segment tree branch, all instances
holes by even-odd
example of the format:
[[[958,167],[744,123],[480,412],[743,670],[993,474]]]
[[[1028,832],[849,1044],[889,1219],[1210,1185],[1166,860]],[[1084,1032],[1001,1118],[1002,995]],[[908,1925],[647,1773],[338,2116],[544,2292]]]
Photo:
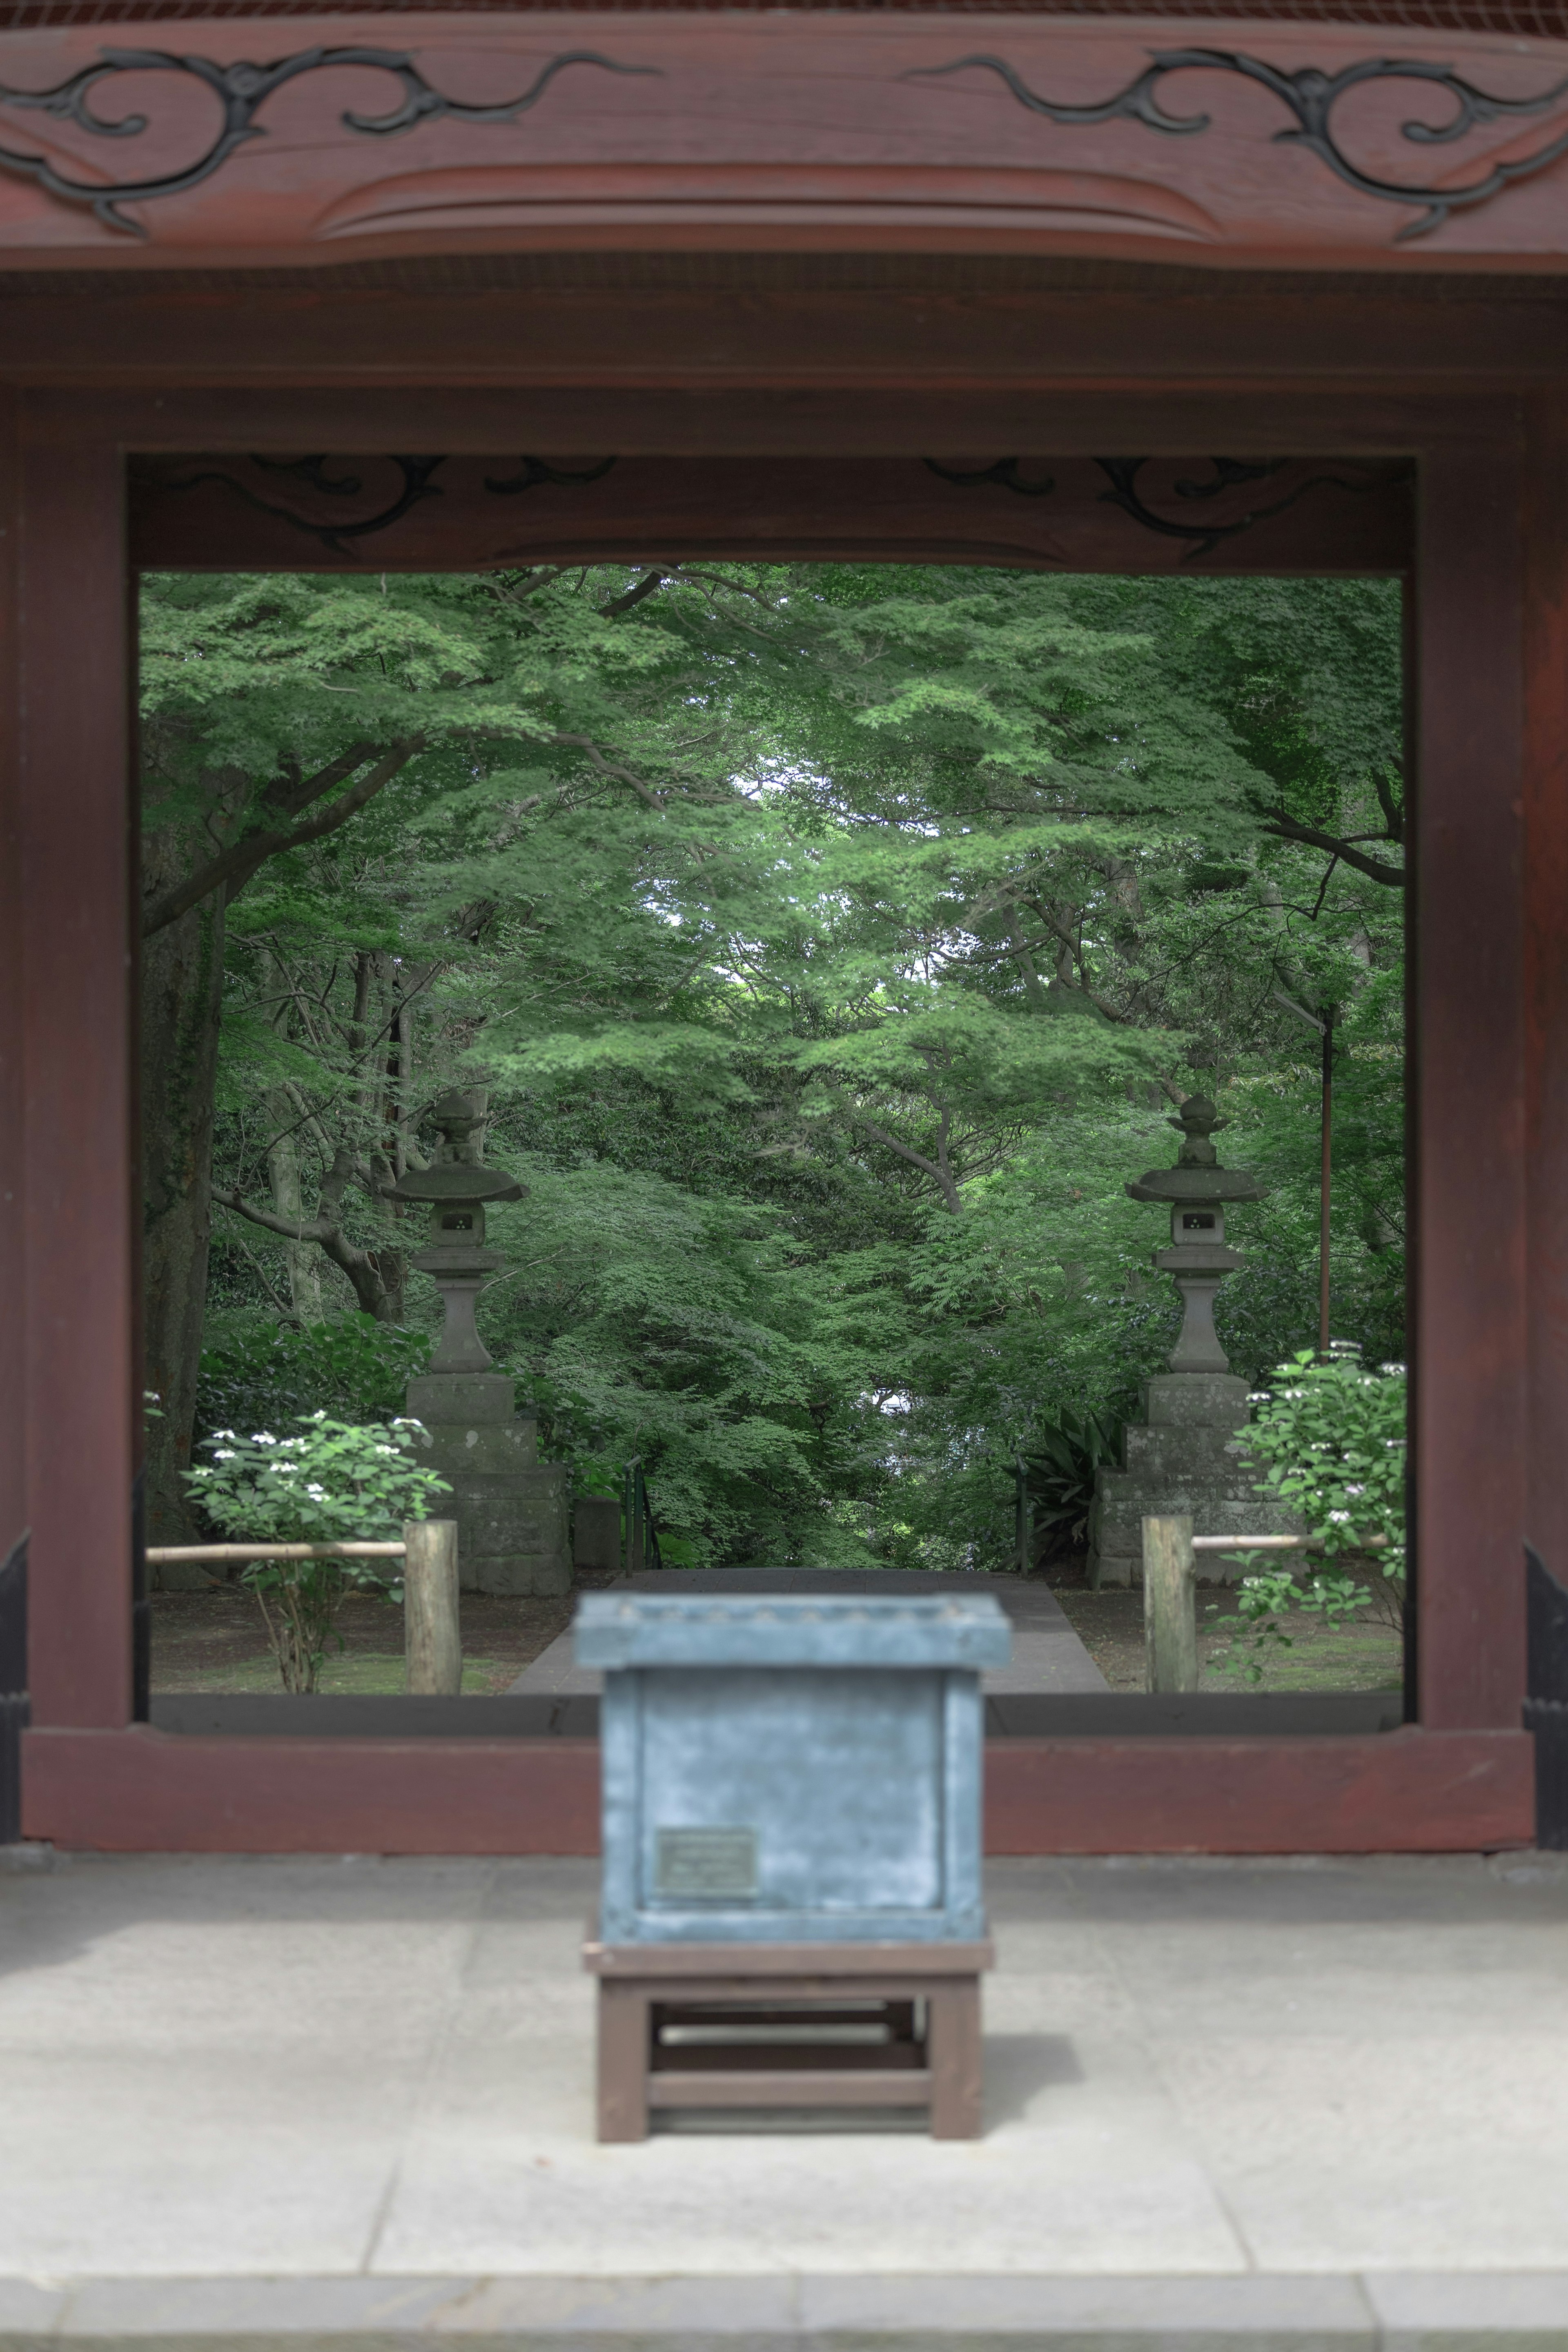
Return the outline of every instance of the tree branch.
[[[652,570],[630,591],[599,606],[600,617],[613,617],[631,610],[662,585],[665,576],[664,570]]]
[[[1404,888],[1406,882],[1405,870],[1373,856],[1343,839],[1311,826],[1301,824],[1280,810],[1270,811],[1263,821],[1265,831],[1281,839],[1329,852],[1359,872],[1390,888]]]
[[[628,784],[651,810],[663,814],[663,803],[650,788],[625,766],[607,761],[591,737],[577,734],[557,733],[550,740],[559,745],[581,749],[597,772]]]
[[[331,834],[371,802],[424,746],[423,738],[413,737],[392,747],[358,783],[313,819],[287,830],[265,830],[246,835],[152,903],[143,915],[143,937],[151,936],[182,918],[207,896],[222,887],[232,898],[265,861],[280,851],[300,847]]]
[[[950,1172],[944,1165],[905,1144],[860,1111],[847,1098],[841,1088],[828,1079],[827,1086],[845,1116],[876,1141],[931,1177],[942,1192],[946,1206],[954,1215],[961,1215],[961,1199]],[[943,1110],[944,1153],[948,1112]]]

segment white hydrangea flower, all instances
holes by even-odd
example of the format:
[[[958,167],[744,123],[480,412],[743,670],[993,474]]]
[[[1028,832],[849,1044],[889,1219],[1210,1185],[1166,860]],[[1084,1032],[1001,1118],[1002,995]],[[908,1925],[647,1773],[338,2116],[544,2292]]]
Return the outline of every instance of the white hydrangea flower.
[[[271,1433],[264,1431],[253,1433],[251,1443],[265,1446],[273,1446],[277,1444],[278,1441]]]
[[[280,1461],[276,1466],[278,1475],[298,1475],[301,1466],[297,1463],[289,1461]]]
[[[374,1449],[378,1455],[397,1459],[399,1449],[392,1445],[379,1444]]]
[[[1343,1510],[1331,1510],[1328,1514],[1328,1517],[1331,1523],[1347,1524],[1350,1520],[1352,1515]]]
[[[215,1449],[214,1457],[217,1461],[231,1461],[238,1458],[236,1451],[231,1448]]]
[[[235,1436],[235,1432],[232,1429],[223,1429],[213,1433],[216,1438],[231,1439]]]
[[[326,1489],[318,1484],[308,1483],[306,1491],[312,1498],[320,1501],[327,1499]]]

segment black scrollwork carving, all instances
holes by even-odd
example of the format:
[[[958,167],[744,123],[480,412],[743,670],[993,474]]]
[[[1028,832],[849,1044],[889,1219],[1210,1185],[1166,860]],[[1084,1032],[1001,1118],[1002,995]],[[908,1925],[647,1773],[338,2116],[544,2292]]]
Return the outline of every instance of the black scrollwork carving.
[[[941,77],[977,67],[998,76],[1019,104],[1063,127],[1084,127],[1125,119],[1167,135],[1195,135],[1210,128],[1210,116],[1171,114],[1161,102],[1162,85],[1171,73],[1192,69],[1229,73],[1266,88],[1295,117],[1295,126],[1276,132],[1276,142],[1304,145],[1352,188],[1383,202],[1422,208],[1420,217],[1399,229],[1394,241],[1407,242],[1441,226],[1451,214],[1482,205],[1509,186],[1537,175],[1568,152],[1568,129],[1528,155],[1490,165],[1477,179],[1457,187],[1406,185],[1360,170],[1339,144],[1332,126],[1334,109],[1349,90],[1372,82],[1396,80],[1429,86],[1453,103],[1450,120],[1436,126],[1411,120],[1400,125],[1404,139],[1419,145],[1452,144],[1486,121],[1544,115],[1568,93],[1568,77],[1531,98],[1506,99],[1481,90],[1449,66],[1420,59],[1364,59],[1331,75],[1312,67],[1291,72],[1247,55],[1205,47],[1151,52],[1151,63],[1121,90],[1103,101],[1077,105],[1052,100],[1030,89],[1007,60],[992,55],[971,55],[942,67],[911,69],[904,79]]]
[[[618,75],[658,75],[658,68],[622,64],[590,49],[566,52],[549,59],[528,88],[514,99],[489,105],[455,100],[434,88],[408,53],[367,47],[315,47],[264,65],[244,60],[224,65],[204,58],[149,49],[106,49],[99,60],[47,91],[28,91],[0,86],[0,106],[39,110],[102,139],[135,139],[150,127],[145,114],[107,119],[95,110],[95,96],[104,85],[127,73],[172,74],[197,80],[214,95],[223,111],[219,129],[202,153],[183,170],[150,178],[105,183],[68,178],[45,156],[0,144],[0,169],[29,177],[62,201],[89,206],[103,225],[139,236],[147,233],[120,207],[178,195],[212,177],[241,143],[267,134],[256,115],[278,89],[305,76],[337,68],[370,68],[392,75],[402,87],[402,102],[381,116],[343,112],[344,127],[369,138],[396,135],[427,121],[448,118],[471,125],[508,123],[533,107],[557,75],[571,67],[589,66]]]
[[[1099,494],[1100,501],[1114,504],[1145,530],[1189,542],[1185,562],[1208,554],[1220,543],[1287,509],[1313,488],[1330,481],[1342,488],[1352,487],[1338,477],[1320,474],[1299,485],[1285,497],[1226,523],[1186,521],[1163,517],[1148,506],[1138,492],[1137,476],[1149,460],[1145,457],[1099,457],[1094,460],[1113,486]],[[1180,479],[1174,485],[1176,496],[1189,499],[1207,499],[1239,483],[1269,478],[1291,461],[1279,459],[1250,466],[1237,460],[1214,457],[1215,479],[1207,484]]]
[[[255,510],[284,521],[335,553],[348,552],[346,543],[386,530],[402,519],[418,501],[442,493],[431,478],[446,461],[444,456],[389,457],[387,462],[398,468],[403,485],[399,497],[374,514],[361,520],[324,523],[302,517],[286,506],[260,498],[231,474],[214,467],[169,482],[170,489],[183,490],[215,482],[231,491]],[[287,474],[328,496],[354,497],[361,491],[360,478],[350,475],[330,481],[323,472],[327,460],[322,455],[290,460],[254,457],[251,462],[267,470]]]
[[[1093,459],[1112,487],[1097,494],[1100,501],[1115,505],[1143,528],[1187,543],[1185,562],[1209,554],[1221,543],[1286,510],[1312,490],[1325,485],[1355,492],[1374,487],[1372,478],[1359,482],[1333,473],[1319,473],[1295,486],[1284,496],[1226,522],[1190,520],[1161,515],[1146,503],[1138,488],[1138,476],[1150,460],[1143,457],[1111,457]],[[1293,462],[1287,457],[1249,461],[1212,456],[1212,479],[1177,478],[1173,487],[1177,499],[1206,501],[1231,489],[1273,478]],[[993,484],[1022,495],[1041,496],[1055,488],[1053,479],[1028,482],[1019,474],[1018,458],[1001,458],[988,468],[958,472],[927,458],[925,465],[942,478],[965,487]]]
[[[509,479],[484,478],[486,491],[498,495],[517,495],[544,485],[567,486],[589,484],[602,478],[617,462],[612,456],[591,468],[579,471],[559,469],[537,457],[525,456],[518,459],[523,471]]]
[[[1020,495],[1040,497],[1051,495],[1055,488],[1055,478],[1048,476],[1036,482],[1026,481],[1019,473],[1019,459],[1009,457],[998,461],[988,467],[976,471],[953,470],[928,457],[924,461],[928,469],[941,478],[959,486],[971,487],[985,483],[996,483]]]
[[[397,497],[369,516],[357,520],[324,521],[263,497],[228,469],[214,465],[167,481],[163,487],[179,492],[214,482],[233,493],[254,510],[282,521],[335,553],[348,553],[348,543],[383,531],[397,523],[422,499],[444,494],[432,477],[449,460],[445,456],[387,456],[383,462],[398,469],[402,487]],[[263,471],[287,477],[324,498],[347,499],[361,497],[364,485],[359,474],[329,475],[326,454],[287,458],[252,454],[246,462]],[[538,457],[523,454],[519,458],[520,473],[508,480],[486,477],[484,488],[495,495],[513,495],[542,485],[574,486],[601,480],[617,462],[612,456],[581,471],[560,469]]]

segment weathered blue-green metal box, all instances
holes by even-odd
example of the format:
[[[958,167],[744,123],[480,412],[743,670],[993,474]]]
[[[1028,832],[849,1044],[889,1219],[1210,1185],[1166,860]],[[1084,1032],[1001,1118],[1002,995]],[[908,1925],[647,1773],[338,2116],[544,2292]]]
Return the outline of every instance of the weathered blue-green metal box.
[[[578,1663],[604,1672],[601,1725],[603,1790],[602,1941],[973,1940],[985,1934],[980,1886],[982,1722],[979,1669],[1008,1662],[1011,1628],[997,1600],[987,1595],[900,1598],[684,1594],[613,1591],[582,1597],[575,1622]]]

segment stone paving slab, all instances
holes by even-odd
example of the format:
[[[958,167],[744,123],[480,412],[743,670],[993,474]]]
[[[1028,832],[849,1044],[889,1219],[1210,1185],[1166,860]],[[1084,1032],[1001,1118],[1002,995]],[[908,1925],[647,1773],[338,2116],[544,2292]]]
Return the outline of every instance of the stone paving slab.
[[[78,2345],[84,2351],[277,2352],[429,2352],[444,2341],[476,2352],[1559,2352],[1568,2342],[1568,2271],[1545,2274],[1443,2273],[1197,2277],[814,2276],[590,2279],[568,2277],[92,2279],[46,2285],[0,2280],[0,2352]]]
[[[592,1987],[578,1962],[597,1872],[579,1860],[54,1856],[35,1851],[0,1866],[0,2352],[42,2344],[388,2352],[449,2334],[486,2347],[800,2347],[800,2352],[1114,2347],[1243,2351],[1376,2345],[1379,2352],[1568,2352],[1568,1856],[1027,1860],[990,1864],[987,1887],[999,1963],[986,1987],[987,2130],[977,2143],[936,2143],[908,2128],[667,2131],[637,2147],[600,2147],[592,2137]]]
[[[1009,1665],[985,1670],[981,1684],[988,1696],[1107,1692],[1110,1687],[1048,1585],[1034,1580],[925,1571],[755,1570],[648,1571],[624,1580],[636,1589],[668,1591],[758,1592],[771,1591],[895,1597],[907,1593],[981,1592],[998,1599],[1013,1627],[1013,1654]],[[508,1688],[517,1696],[588,1696],[601,1692],[601,1675],[577,1665],[570,1631],[550,1643]]]

